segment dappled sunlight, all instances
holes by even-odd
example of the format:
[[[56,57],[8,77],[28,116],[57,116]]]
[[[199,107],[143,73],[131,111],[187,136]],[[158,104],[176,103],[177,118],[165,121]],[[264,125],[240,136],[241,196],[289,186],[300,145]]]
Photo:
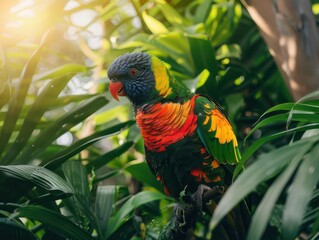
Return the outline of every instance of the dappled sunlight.
[[[2,41],[6,40],[6,44],[9,45],[17,44],[21,41],[38,41],[44,33],[46,31],[50,28],[57,28],[61,27],[67,29],[65,37],[75,40],[79,40],[79,33],[81,33],[81,37],[84,37],[89,40],[90,47],[94,49],[101,47],[101,39],[103,36],[103,29],[101,24],[98,20],[98,12],[94,9],[84,9],[77,11],[73,10],[82,5],[77,1],[69,1],[64,7],[64,1],[46,1],[24,0],[19,2],[12,1],[12,3],[6,6],[10,9],[2,8],[2,15],[6,16],[3,22]],[[67,15],[69,11],[71,15]]]
[[[264,4],[273,9],[271,4],[278,1],[251,1],[245,10],[244,1],[210,0],[0,0],[0,239],[30,239],[125,240],[186,239],[186,235],[193,239],[243,240],[268,239],[317,239],[319,234],[319,197],[318,180],[319,136],[315,130],[319,128],[319,92],[315,91],[294,103],[291,92],[301,89],[298,79],[291,78],[291,88],[287,87],[281,71],[298,70],[296,58],[301,54],[293,39],[286,41],[270,30],[276,19],[263,20],[260,10],[250,13],[255,4]],[[276,48],[269,48],[265,36],[271,37],[276,44],[289,48],[289,54],[284,55]],[[308,38],[305,24],[295,29],[299,35]],[[314,2],[311,9],[318,19],[319,4]],[[302,70],[314,69],[318,72],[319,67],[309,64]],[[117,101],[111,97],[115,94],[123,96]],[[119,55],[122,60],[112,64]],[[303,20],[310,21],[308,14]],[[306,41],[315,44],[319,41]],[[306,44],[309,51],[311,44]]]
[[[8,38],[7,40],[7,44],[17,43],[18,41],[29,40],[36,40],[40,38],[46,30],[54,24],[61,14],[58,13],[59,9],[57,4],[53,7],[50,6],[50,1],[42,4],[36,4],[36,1],[29,0],[25,0],[11,7],[9,13],[7,13],[7,17],[4,22],[3,35]],[[48,14],[49,10],[50,7],[50,14]],[[7,9],[1,9],[5,11]]]

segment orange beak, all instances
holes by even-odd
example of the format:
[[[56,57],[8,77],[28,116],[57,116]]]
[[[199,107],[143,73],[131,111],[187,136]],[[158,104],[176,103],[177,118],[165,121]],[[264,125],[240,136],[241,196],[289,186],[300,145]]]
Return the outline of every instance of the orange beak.
[[[111,94],[115,100],[119,101],[118,95],[119,96],[126,96],[125,92],[124,91],[124,87],[122,82],[110,82],[109,89],[109,90]]]

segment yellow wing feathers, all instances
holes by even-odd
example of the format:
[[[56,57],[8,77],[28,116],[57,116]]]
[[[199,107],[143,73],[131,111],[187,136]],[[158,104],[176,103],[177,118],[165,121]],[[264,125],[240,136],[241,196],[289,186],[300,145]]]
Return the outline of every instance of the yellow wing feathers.
[[[206,115],[207,114],[205,119],[202,125],[206,125],[210,123],[210,127],[207,131],[212,132],[216,131],[215,136],[217,138],[218,138],[220,144],[224,144],[233,141],[233,146],[235,147],[239,146],[235,135],[233,131],[232,127],[224,115],[223,115],[217,108],[209,110],[205,111]],[[209,106],[205,105],[204,108],[209,109]]]
[[[217,107],[215,103],[203,97],[198,97],[196,101],[196,113],[198,117],[198,132],[201,139],[209,151],[219,162],[232,164],[238,162],[240,158],[237,139],[235,135],[232,127],[228,120],[224,115],[221,110]]]

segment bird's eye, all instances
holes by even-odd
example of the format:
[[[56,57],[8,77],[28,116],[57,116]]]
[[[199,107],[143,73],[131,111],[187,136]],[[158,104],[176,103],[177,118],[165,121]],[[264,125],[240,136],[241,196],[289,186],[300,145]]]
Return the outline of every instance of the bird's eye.
[[[129,70],[129,74],[132,76],[136,76],[138,73],[138,69],[134,68],[132,68]]]

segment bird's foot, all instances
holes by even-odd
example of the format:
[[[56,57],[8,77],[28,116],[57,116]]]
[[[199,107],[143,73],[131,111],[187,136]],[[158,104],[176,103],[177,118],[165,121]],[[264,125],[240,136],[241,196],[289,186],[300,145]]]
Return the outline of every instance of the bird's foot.
[[[220,186],[215,186],[211,188],[206,185],[200,184],[202,185],[199,185],[196,191],[196,192],[191,195],[191,200],[196,208],[197,208],[199,212],[202,212],[203,204],[207,203],[210,200],[224,193],[225,189],[224,187]]]
[[[194,210],[195,210],[193,205],[183,204],[177,203],[174,208],[174,215],[178,223],[178,227],[182,228],[186,225],[190,223],[193,219],[192,215],[193,217]]]
[[[193,204],[177,203],[174,208],[174,230],[173,228],[174,239],[196,239],[192,237],[193,235],[193,227],[196,216],[195,208]]]
[[[197,216],[202,213],[202,209],[203,205],[213,198],[221,195],[224,191],[224,187],[220,187],[218,186],[211,188],[206,185],[199,185],[195,193],[187,196],[190,196],[190,200],[182,203],[177,203],[174,208],[173,218],[170,223],[160,235],[162,237],[159,239],[195,239],[193,234],[194,226]]]

